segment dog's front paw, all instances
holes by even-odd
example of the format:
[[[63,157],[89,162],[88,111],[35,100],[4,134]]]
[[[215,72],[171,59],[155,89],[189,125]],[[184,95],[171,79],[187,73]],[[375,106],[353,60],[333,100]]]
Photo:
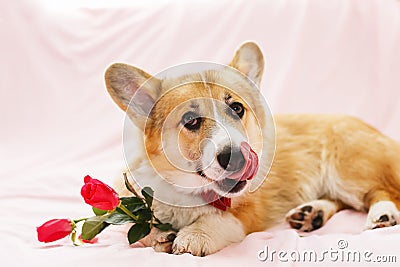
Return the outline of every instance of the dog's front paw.
[[[195,256],[205,256],[215,252],[216,250],[212,240],[210,236],[203,232],[194,230],[190,231],[191,230],[182,229],[184,230],[179,231],[173,243],[172,249],[172,253],[177,254],[189,253]]]
[[[156,252],[162,252],[171,253],[172,251],[172,246],[173,242],[176,237],[176,233],[173,231],[168,231],[166,232],[162,232],[152,241],[151,245]]]
[[[399,212],[393,202],[387,201],[381,201],[376,203],[371,207],[369,211],[365,228],[367,229],[373,229],[387,227],[396,225],[400,223],[400,219]]]
[[[151,246],[157,252],[162,252],[171,253],[172,251],[172,245],[174,240],[176,236],[176,232],[171,230],[172,231],[162,231],[154,227],[153,227],[148,235],[144,238],[139,241],[144,245],[148,247]]]

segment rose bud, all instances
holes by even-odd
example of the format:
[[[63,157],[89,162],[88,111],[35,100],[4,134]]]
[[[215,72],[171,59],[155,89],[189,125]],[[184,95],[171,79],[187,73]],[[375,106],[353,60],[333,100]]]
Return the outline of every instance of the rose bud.
[[[37,228],[38,240],[41,242],[52,242],[58,240],[67,236],[72,232],[73,228],[70,220],[66,219],[54,219],[44,223],[44,224],[38,227]]]
[[[118,195],[114,189],[102,182],[96,179],[94,179],[87,175],[84,178],[85,185],[81,188],[81,194],[85,202],[90,205],[98,209],[105,210],[112,210],[116,208],[119,204],[120,200]]]

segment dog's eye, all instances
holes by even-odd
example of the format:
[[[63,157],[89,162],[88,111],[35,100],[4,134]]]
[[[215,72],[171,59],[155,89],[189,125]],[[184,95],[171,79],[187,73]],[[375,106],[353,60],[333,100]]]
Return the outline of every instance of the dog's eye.
[[[233,112],[233,114],[236,118],[237,115],[239,118],[242,118],[244,114],[244,108],[242,104],[238,102],[235,102],[231,104],[230,107]]]
[[[196,130],[200,128],[200,123],[201,125],[202,118],[197,115],[196,113],[192,112],[186,112],[182,117],[181,122],[184,126],[186,128],[193,131],[194,130]]]

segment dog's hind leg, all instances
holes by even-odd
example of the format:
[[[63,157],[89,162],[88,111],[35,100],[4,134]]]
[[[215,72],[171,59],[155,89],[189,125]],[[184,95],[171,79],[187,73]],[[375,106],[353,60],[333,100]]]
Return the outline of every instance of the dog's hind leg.
[[[372,229],[393,226],[400,223],[400,218],[399,211],[388,192],[384,190],[371,190],[366,196],[366,203],[369,208],[366,225],[365,226],[366,229]]]
[[[305,203],[289,211],[286,215],[286,220],[292,228],[297,229],[304,232],[309,232],[318,229],[323,226],[330,217],[338,211],[344,207],[340,203],[325,199],[320,199]]]

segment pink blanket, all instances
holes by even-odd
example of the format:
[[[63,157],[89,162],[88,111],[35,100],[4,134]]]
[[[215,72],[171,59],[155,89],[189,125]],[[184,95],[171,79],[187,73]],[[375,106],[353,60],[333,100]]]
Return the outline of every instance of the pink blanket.
[[[274,112],[303,112],[344,113],[358,116],[397,140],[400,136],[400,11],[399,1],[347,0],[325,1],[298,0],[278,1],[211,1],[174,1],[170,0],[148,1],[21,1],[2,1],[0,5],[1,60],[0,99],[1,128],[0,135],[0,242],[1,266],[189,266],[231,266],[274,265],[305,266],[316,260],[325,266],[336,264],[368,266],[398,265],[400,261],[400,226],[384,229],[362,232],[365,215],[351,211],[343,211],[336,215],[321,229],[302,237],[284,223],[269,231],[250,234],[241,244],[235,244],[215,254],[202,258],[187,255],[177,256],[153,252],[151,248],[132,248],[128,246],[124,227],[111,227],[101,234],[99,244],[74,247],[67,239],[46,245],[37,241],[35,227],[49,219],[66,217],[77,218],[89,215],[91,211],[78,194],[86,173],[110,183],[121,174],[124,164],[121,138],[124,114],[115,106],[106,92],[103,80],[104,69],[113,61],[127,62],[153,73],[173,65],[193,60],[229,62],[236,47],[248,39],[259,43],[266,57],[266,70],[261,88]],[[346,257],[348,253],[360,255],[359,264]]]

